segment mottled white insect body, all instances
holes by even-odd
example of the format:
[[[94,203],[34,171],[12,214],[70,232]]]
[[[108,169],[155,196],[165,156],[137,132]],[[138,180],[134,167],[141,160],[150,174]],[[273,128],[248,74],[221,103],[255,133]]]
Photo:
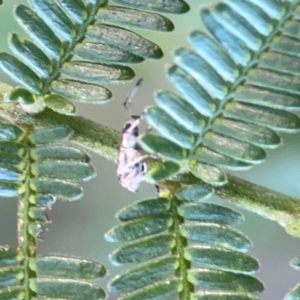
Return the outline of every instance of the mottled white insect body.
[[[117,167],[117,173],[120,184],[125,188],[132,192],[137,192],[139,188],[140,184],[144,177],[147,171],[147,166],[145,160],[148,155],[141,155],[141,149],[138,144],[138,127],[143,117],[143,114],[139,116],[137,115],[132,115],[131,110],[131,102],[138,88],[142,81],[142,79],[139,79],[136,84],[134,88],[130,94],[126,99],[124,103],[124,107],[128,110],[130,114],[130,118],[125,123],[123,127],[122,134],[122,139],[120,148],[118,156]]]

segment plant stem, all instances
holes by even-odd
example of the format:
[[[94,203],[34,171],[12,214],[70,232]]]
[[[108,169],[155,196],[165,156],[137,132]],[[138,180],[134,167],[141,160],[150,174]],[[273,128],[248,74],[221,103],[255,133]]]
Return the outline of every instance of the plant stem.
[[[30,225],[34,224],[30,221],[29,213],[30,209],[33,205],[29,201],[32,191],[30,185],[31,168],[29,163],[27,163],[25,171],[26,177],[22,185],[22,190],[18,206],[18,246],[19,256],[23,258],[20,262],[24,271],[24,277],[21,282],[23,286],[25,291],[24,300],[30,300],[32,297],[32,292],[30,288],[30,281],[32,278],[36,278],[36,273],[30,267],[30,260],[36,257],[37,243],[36,239],[30,232]],[[30,160],[30,151],[27,150],[24,156],[25,159],[29,162]]]
[[[269,219],[275,221],[285,228],[288,234],[296,237],[300,237],[300,200],[255,184],[232,175],[227,174],[228,183],[223,186],[217,187],[214,188],[216,196],[220,198],[233,203],[243,208]],[[191,184],[195,183],[199,184],[200,183],[208,187],[212,188],[189,173],[180,175],[180,182]]]
[[[285,228],[288,233],[294,236],[300,237],[300,203],[298,199],[283,194],[244,180],[232,175],[227,175],[228,180],[228,184],[221,187],[215,187],[215,194],[225,200],[236,204],[248,210],[275,221]],[[99,154],[108,159],[116,161],[119,147],[120,147],[120,133],[105,126],[86,119],[82,117],[61,115],[47,108],[42,112],[36,115],[30,116],[36,127],[44,127],[62,125],[70,127],[75,132],[70,140],[75,143],[83,147]],[[15,110],[13,104],[0,101],[0,117],[1,116],[14,122],[15,120]],[[181,174],[179,180],[187,184],[198,183],[205,184],[190,174]],[[9,87],[0,84],[0,99],[1,101],[1,93],[9,91]],[[149,163],[152,165],[161,163],[159,160],[150,159]]]

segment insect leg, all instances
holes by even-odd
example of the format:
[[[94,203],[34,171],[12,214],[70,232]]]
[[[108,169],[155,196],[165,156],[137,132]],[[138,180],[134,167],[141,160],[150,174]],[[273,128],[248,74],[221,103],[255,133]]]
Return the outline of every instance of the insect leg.
[[[139,115],[139,117],[132,122],[131,122],[129,127],[125,129],[127,130],[123,133],[131,133],[135,130],[136,126],[137,128],[141,122],[141,118]]]
[[[134,159],[129,163],[126,165],[129,167],[131,167],[137,164],[138,163],[139,163],[148,158],[149,158],[149,155],[141,155],[143,156],[139,156]]]
[[[151,132],[153,130],[152,126],[148,125],[146,129],[146,133],[145,131],[146,134]]]
[[[132,114],[132,107],[131,103],[136,94],[137,91],[139,86],[140,86],[143,80],[143,78],[139,78],[134,87],[126,98],[125,103],[124,101],[123,106],[129,111],[130,117]]]

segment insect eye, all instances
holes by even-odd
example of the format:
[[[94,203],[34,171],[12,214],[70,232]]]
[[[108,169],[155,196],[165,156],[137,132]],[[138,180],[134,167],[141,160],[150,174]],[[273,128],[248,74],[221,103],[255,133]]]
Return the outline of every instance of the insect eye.
[[[124,133],[131,127],[131,123],[126,123],[123,128],[122,132]]]
[[[126,130],[130,128],[131,126],[130,122],[129,124],[128,122],[125,126],[125,128]]]
[[[145,172],[147,172],[147,167],[146,163],[142,163],[141,171],[144,173]]]

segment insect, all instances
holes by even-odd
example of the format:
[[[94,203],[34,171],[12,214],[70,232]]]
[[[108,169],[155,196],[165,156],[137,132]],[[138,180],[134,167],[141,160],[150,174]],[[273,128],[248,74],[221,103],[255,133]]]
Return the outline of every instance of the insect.
[[[125,123],[122,130],[122,138],[121,145],[119,151],[117,165],[117,171],[118,179],[121,185],[125,188],[132,192],[137,192],[139,188],[140,183],[143,179],[147,171],[147,166],[145,160],[149,155],[142,155],[140,146],[138,144],[138,136],[139,134],[138,127],[144,117],[144,114],[138,115],[132,115],[132,110],[131,103],[137,91],[143,80],[141,77],[137,82],[135,86],[127,97],[123,104],[125,108],[129,111],[130,117]]]

